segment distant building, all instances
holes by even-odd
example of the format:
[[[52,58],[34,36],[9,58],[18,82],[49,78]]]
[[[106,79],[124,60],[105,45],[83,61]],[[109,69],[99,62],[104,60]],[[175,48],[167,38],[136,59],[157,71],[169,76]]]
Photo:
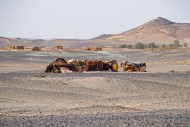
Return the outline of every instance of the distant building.
[[[84,49],[87,51],[102,51],[102,48],[98,47],[89,47]]]
[[[57,45],[58,46],[53,46],[52,49],[63,49],[63,46]]]
[[[5,49],[8,50],[21,50],[25,49],[24,46],[6,46]]]
[[[39,47],[34,47],[30,50],[33,51],[40,51],[42,49]]]

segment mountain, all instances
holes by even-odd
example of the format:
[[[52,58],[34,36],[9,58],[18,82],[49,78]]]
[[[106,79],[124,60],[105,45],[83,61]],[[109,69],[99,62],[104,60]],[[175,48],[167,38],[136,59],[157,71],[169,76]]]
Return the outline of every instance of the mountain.
[[[174,42],[174,41],[178,39],[181,43],[187,42],[189,46],[190,44],[190,23],[177,23],[161,17],[152,20],[140,26],[125,32],[118,34],[115,35],[111,34],[103,34],[97,37],[88,40],[68,39],[54,39],[50,40],[36,39],[32,39],[12,38],[0,37],[0,47],[3,47],[9,45],[13,45],[34,46],[45,46],[62,45],[66,47],[72,47],[93,46],[110,46],[124,44],[133,44],[138,42],[147,43],[154,42],[157,44],[170,44]]]
[[[31,46],[42,46],[46,45],[46,42],[48,41],[41,39],[37,39],[33,40],[29,39],[31,40],[19,38],[14,38],[0,37],[0,47],[2,47],[10,45],[18,45],[31,47],[29,46],[33,47]]]
[[[190,23],[177,23],[173,22],[161,17],[157,17],[159,18],[150,21],[140,26],[125,32],[118,34],[114,36],[108,37],[103,39],[104,41],[113,42],[133,43],[140,42],[146,43],[153,42],[160,44],[163,43],[173,43],[175,39],[176,40],[180,40],[180,42],[186,42],[190,44]]]
[[[103,39],[114,36],[113,34],[103,34],[99,36],[91,39],[92,40],[99,39]]]

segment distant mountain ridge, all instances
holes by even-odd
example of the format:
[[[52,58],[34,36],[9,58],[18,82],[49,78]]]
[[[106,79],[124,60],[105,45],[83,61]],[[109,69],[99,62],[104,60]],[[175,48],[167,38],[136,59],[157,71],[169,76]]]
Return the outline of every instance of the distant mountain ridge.
[[[161,17],[152,20],[146,23],[128,31],[114,35],[112,34],[103,34],[97,37],[87,40],[67,39],[54,39],[50,40],[36,39],[30,39],[14,38],[0,37],[0,47],[6,46],[9,45],[13,45],[34,46],[45,46],[62,45],[68,47],[72,47],[93,46],[103,46],[110,45],[129,44],[133,44],[138,42],[147,43],[154,42],[158,44],[168,44],[172,43],[176,40],[178,39],[181,43],[188,43],[189,46],[190,44],[190,23],[177,23]]]
[[[26,46],[30,47],[35,46],[44,46],[42,45],[46,44],[47,41],[42,39],[29,40],[27,39],[18,38],[14,38],[0,37],[0,47],[8,46],[9,45],[13,45]]]
[[[99,36],[91,39],[92,40],[99,39],[103,39],[114,36],[113,34],[103,34]]]

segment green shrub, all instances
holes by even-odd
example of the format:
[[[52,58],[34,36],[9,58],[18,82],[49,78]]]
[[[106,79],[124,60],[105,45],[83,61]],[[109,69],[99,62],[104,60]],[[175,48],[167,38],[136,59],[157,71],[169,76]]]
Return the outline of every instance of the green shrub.
[[[175,40],[174,42],[174,46],[175,48],[179,48],[180,46],[180,41],[179,40]]]
[[[185,43],[184,42],[183,47],[188,47],[188,45],[189,44]]]
[[[120,45],[119,48],[126,48],[126,44],[122,44],[124,45]]]
[[[144,49],[145,46],[143,46],[145,45],[140,42],[139,42],[135,44],[135,48],[140,49]]]
[[[128,47],[130,49],[133,47],[132,44],[129,44]]]
[[[176,45],[172,44],[169,44],[169,47],[174,47]]]
[[[160,47],[162,48],[166,48],[167,47],[166,44],[164,44]]]
[[[153,42],[148,44],[148,48],[156,48],[157,47],[155,43]]]

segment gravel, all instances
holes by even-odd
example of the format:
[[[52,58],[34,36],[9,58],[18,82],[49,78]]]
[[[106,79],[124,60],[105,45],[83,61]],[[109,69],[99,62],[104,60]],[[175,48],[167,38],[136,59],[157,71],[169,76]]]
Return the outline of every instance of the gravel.
[[[82,126],[80,127],[99,126],[136,126],[147,127],[157,126],[188,127],[190,124],[190,73],[113,73],[109,72],[105,73],[70,73],[60,74],[32,73],[34,72],[20,73],[0,73],[0,127],[23,126],[52,126],[75,127]]]

